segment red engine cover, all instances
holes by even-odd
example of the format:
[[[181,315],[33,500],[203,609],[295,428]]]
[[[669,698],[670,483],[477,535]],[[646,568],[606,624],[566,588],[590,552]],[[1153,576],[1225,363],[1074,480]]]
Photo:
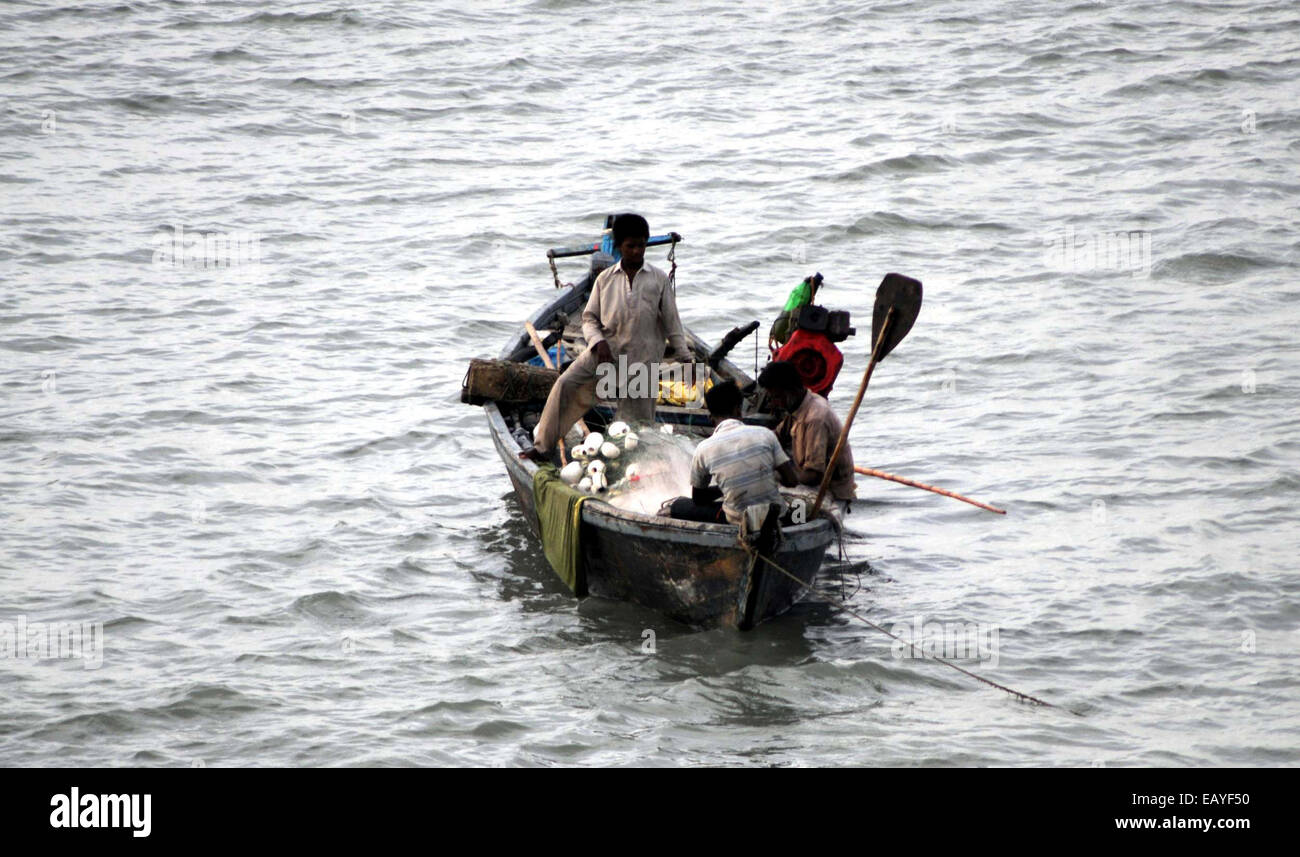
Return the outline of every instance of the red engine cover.
[[[822,333],[797,329],[789,340],[777,353],[776,359],[793,362],[807,388],[823,396],[828,396],[842,367],[843,355],[836,346]]]

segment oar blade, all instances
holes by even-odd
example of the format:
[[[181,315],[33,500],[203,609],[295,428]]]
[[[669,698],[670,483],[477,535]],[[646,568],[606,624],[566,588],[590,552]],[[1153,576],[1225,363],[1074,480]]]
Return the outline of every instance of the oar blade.
[[[880,333],[890,308],[894,309],[889,331],[881,344],[879,353],[875,357],[880,361],[898,345],[911,329],[918,315],[922,300],[922,285],[920,281],[897,273],[888,273],[878,288],[873,312],[872,343],[880,341]]]

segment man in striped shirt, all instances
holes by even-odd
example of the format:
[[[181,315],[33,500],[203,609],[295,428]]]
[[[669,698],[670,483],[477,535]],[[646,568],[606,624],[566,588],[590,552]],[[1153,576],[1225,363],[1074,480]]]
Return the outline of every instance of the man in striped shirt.
[[[730,523],[739,524],[746,508],[751,505],[775,503],[785,508],[778,487],[778,481],[787,486],[797,485],[797,478],[789,458],[781,448],[774,433],[762,426],[748,426],[740,421],[743,397],[734,381],[729,381],[712,387],[705,397],[715,428],[713,434],[698,445],[693,456],[690,475],[692,498],[678,498],[673,505],[673,517],[719,522],[720,514]]]

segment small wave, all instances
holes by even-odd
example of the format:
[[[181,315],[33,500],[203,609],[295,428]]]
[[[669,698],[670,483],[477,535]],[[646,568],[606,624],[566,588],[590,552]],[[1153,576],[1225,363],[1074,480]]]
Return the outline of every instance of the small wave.
[[[1050,50],[1031,55],[1020,64],[1020,68],[1027,66],[1031,67],[1055,65],[1075,59],[1074,57],[1055,50]]]
[[[940,220],[925,220],[909,217],[891,212],[877,211],[859,218],[845,230],[850,235],[864,234],[871,235],[897,231],[901,229],[934,230],[962,229],[992,231],[1011,231],[1013,227],[994,221],[979,221],[959,222]]]
[[[375,83],[373,79],[340,79],[331,80],[312,78],[304,76],[300,76],[288,81],[281,81],[281,85],[285,85],[294,88],[301,88],[331,90],[341,89],[356,86],[369,85]]]
[[[251,14],[244,17],[223,21],[207,20],[188,18],[170,25],[171,28],[191,29],[201,27],[246,25],[251,24],[276,25],[321,24],[336,23],[346,25],[357,25],[361,23],[356,15],[346,10],[323,10],[310,13],[288,12],[269,12],[265,11]]]
[[[1082,127],[1091,124],[1091,120],[1080,115],[1078,110],[1066,104],[1058,104],[1054,106],[1058,112],[1057,116],[1041,112],[1031,112],[1018,114],[1008,117],[1008,121],[1014,119],[1018,128],[1028,128],[1040,131],[1044,129],[1065,129]],[[1063,118],[1062,114],[1076,117],[1075,119]]]
[[[169,757],[161,753],[150,750],[141,750],[134,753],[131,758],[131,765],[134,767],[141,767],[149,765],[161,765],[169,760]]]
[[[1151,60],[1164,58],[1163,54],[1153,51],[1136,51],[1123,47],[1115,47],[1111,48],[1088,51],[1081,54],[1081,58],[1096,58],[1134,60]]]
[[[1222,83],[1234,80],[1239,76],[1226,69],[1211,68],[1198,70],[1192,73],[1164,73],[1150,76],[1139,82],[1128,84],[1109,91],[1105,95],[1126,98],[1151,95],[1162,91],[1201,90],[1213,88]]]
[[[1229,412],[1218,410],[1199,410],[1193,411],[1163,412],[1152,415],[1152,420],[1194,421],[1228,419],[1236,415]]]
[[[1245,253],[1189,253],[1156,263],[1152,269],[1153,276],[1200,281],[1209,281],[1218,283],[1229,282],[1256,271],[1286,266],[1286,262]]]
[[[300,597],[293,602],[290,611],[335,627],[348,627],[369,622],[373,617],[360,598],[335,591],[328,591]]]
[[[241,201],[242,204],[262,206],[274,206],[303,201],[310,201],[311,197],[300,193],[288,192],[286,193],[262,193],[245,196]]]
[[[214,50],[207,55],[208,59],[219,62],[250,60],[258,59],[252,54],[240,48]]]
[[[234,663],[245,665],[267,665],[276,667],[299,666],[313,668],[334,665],[335,659],[298,654],[278,654],[244,653],[235,658]]]
[[[449,712],[467,712],[487,710],[500,710],[502,707],[501,703],[491,700],[483,699],[471,699],[461,701],[443,700],[426,705],[405,715],[402,719],[407,720],[428,715]]]
[[[84,340],[74,338],[61,335],[52,335],[43,337],[19,337],[0,341],[0,349],[28,353],[42,353],[75,349],[84,345]]]
[[[168,113],[180,102],[172,96],[162,93],[154,93],[152,94],[140,94],[129,96],[118,96],[107,99],[105,103],[111,106],[120,107],[133,112],[159,114]]]
[[[59,740],[65,741],[82,739],[101,740],[103,735],[118,735],[132,732],[139,728],[136,712],[118,709],[108,711],[77,714],[45,725],[31,734],[32,738]]]
[[[185,719],[190,719],[204,715],[246,713],[261,709],[266,706],[254,702],[238,691],[225,685],[200,684],[186,691],[182,697],[164,705],[151,709],[141,709],[140,714],[154,714]]]
[[[526,724],[514,721],[504,720],[491,720],[477,725],[470,732],[473,736],[481,738],[501,738],[509,735],[526,732],[530,729]]]
[[[118,629],[137,624],[151,624],[149,620],[133,615],[127,615],[104,622],[103,626],[106,631],[112,629]]]
[[[872,133],[856,137],[849,141],[850,145],[859,146],[870,146],[888,141],[892,138],[889,135],[881,133]]]
[[[930,155],[915,153],[904,156],[892,157],[859,166],[830,177],[834,181],[857,180],[883,174],[897,174],[901,175],[935,173],[958,165],[958,161],[942,155]]]
[[[583,9],[590,5],[586,0],[533,0],[529,5],[529,9],[543,11],[557,11],[573,9]]]

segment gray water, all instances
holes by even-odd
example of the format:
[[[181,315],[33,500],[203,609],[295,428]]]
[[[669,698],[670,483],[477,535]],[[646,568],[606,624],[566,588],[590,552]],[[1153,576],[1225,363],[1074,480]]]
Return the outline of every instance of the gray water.
[[[966,3],[476,3],[470,12],[440,3],[37,2],[0,8],[0,623],[103,623],[102,660],[0,657],[0,763],[12,765],[1295,765],[1300,759],[1298,452],[1300,9],[1290,2]],[[912,334],[875,374],[852,439],[858,462],[945,486],[1010,510],[1005,518],[917,490],[863,478],[845,550],[866,574],[826,575],[817,590],[881,624],[959,623],[997,634],[997,655],[957,663],[1061,707],[1035,708],[926,660],[894,658],[890,640],[814,599],[752,633],[687,631],[632,605],[570,598],[522,521],[479,411],[458,401],[468,359],[494,355],[554,290],[544,250],[591,239],[607,212],[629,210],[680,233],[678,298],[685,324],[713,342],[736,324],[770,320],[801,277],[823,271],[827,305],[849,310],[866,331],[875,284],[890,270],[924,280],[926,301]],[[156,235],[255,233],[261,262],[214,269],[158,261]],[[870,346],[859,333],[831,403],[845,411]],[[753,368],[751,340],[735,359]]]

